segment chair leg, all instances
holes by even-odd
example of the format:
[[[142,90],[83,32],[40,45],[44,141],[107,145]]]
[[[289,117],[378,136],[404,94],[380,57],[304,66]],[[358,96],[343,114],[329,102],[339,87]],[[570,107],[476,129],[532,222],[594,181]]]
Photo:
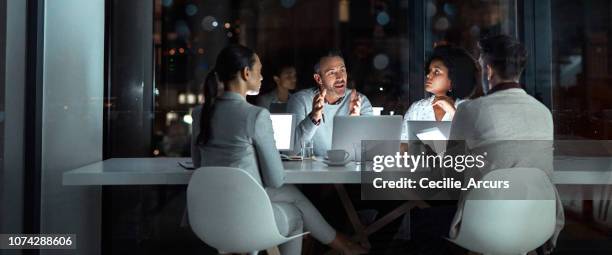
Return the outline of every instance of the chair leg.
[[[598,208],[597,219],[601,219],[603,215],[603,210],[604,204],[606,197],[606,187],[604,186],[605,187],[601,187],[600,195],[598,203]]]
[[[610,201],[612,198],[612,187],[608,186],[606,186],[602,189],[604,190],[604,194],[602,194],[603,198],[602,196],[603,203],[601,206],[602,208],[600,217],[604,222],[607,221],[608,212],[610,205]]]
[[[266,250],[267,254],[270,255],[281,255],[279,250],[277,246],[273,246],[275,247],[272,247]]]
[[[360,221],[356,211],[352,202],[346,190],[342,184],[334,184],[335,188],[347,215],[352,225],[355,232],[355,238],[363,247],[367,248],[371,248],[371,244],[369,242],[365,227]]]

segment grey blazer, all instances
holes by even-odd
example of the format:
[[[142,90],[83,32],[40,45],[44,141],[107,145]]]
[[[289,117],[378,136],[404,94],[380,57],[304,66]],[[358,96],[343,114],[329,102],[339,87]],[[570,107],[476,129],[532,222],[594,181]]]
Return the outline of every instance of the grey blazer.
[[[232,92],[226,92],[217,99],[212,117],[211,136],[207,144],[203,146],[199,146],[200,152],[201,166],[216,166],[235,167],[245,170],[261,184],[265,187],[279,187],[283,185],[284,179],[284,172],[280,156],[275,144],[269,110],[249,104],[240,94]]]
[[[553,137],[554,133],[552,116],[549,109],[521,89],[515,88],[502,90],[486,96],[460,104],[453,119],[449,140],[465,140],[468,152],[479,154],[487,153],[486,159],[487,165],[479,171],[470,169],[464,172],[465,178],[472,178],[479,179],[487,173],[496,169],[523,167],[537,168],[542,170],[550,176],[553,170]],[[555,233],[546,247],[551,250],[564,224],[564,218],[563,207],[557,194],[557,224]],[[451,226],[450,237],[454,238],[458,232],[463,209],[463,201],[459,201],[458,210]]]

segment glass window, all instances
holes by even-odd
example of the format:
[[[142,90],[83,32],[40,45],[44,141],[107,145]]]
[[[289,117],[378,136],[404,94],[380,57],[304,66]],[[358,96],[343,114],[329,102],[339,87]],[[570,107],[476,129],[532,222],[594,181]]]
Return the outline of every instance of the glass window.
[[[155,0],[154,28],[156,80],[155,95],[154,154],[158,156],[185,156],[189,154],[188,145],[191,119],[190,113],[195,106],[202,103],[202,82],[206,74],[213,68],[216,56],[227,43],[240,43],[255,50],[263,61],[264,82],[260,95],[274,89],[275,85],[271,73],[275,66],[287,63],[293,64],[297,72],[297,90],[314,86],[312,75],[317,52],[335,47],[343,52],[349,73],[349,86],[365,94],[375,106],[384,107],[383,114],[403,114],[410,103],[402,97],[408,89],[408,18],[409,1],[352,1],[346,0],[334,1],[322,0],[300,1],[293,0],[271,1],[221,1]]]
[[[583,1],[557,0],[551,2],[552,13],[553,99],[553,111],[555,122],[556,133],[558,137],[572,139],[612,139],[612,76],[608,75],[612,72],[609,64],[610,54],[609,48],[611,44],[610,32],[612,28],[610,9],[612,6],[610,1]]]
[[[482,38],[487,36],[499,34],[517,35],[517,0],[428,0],[426,7],[427,23],[426,31],[430,34],[428,45],[432,46],[444,44],[451,44],[463,47],[475,54],[477,49],[477,41]],[[426,51],[432,49],[426,47]]]
[[[336,1],[318,0],[305,1],[285,0],[251,1],[247,0],[229,1],[212,0],[202,1],[176,0],[155,0],[154,30],[155,52],[155,106],[153,154],[157,156],[189,156],[190,125],[192,121],[190,114],[193,108],[202,102],[202,80],[214,65],[216,55],[227,43],[239,43],[254,49],[263,61],[264,83],[260,95],[275,89],[271,71],[278,65],[292,62],[297,72],[297,90],[314,86],[312,76],[316,53],[326,49],[337,48],[344,53],[349,75],[349,87],[354,88],[368,96],[373,106],[384,107],[383,114],[403,114],[409,106],[408,91],[418,86],[421,94],[420,84],[410,84],[409,76],[423,71],[420,67],[409,68],[410,45],[416,38],[410,38],[410,32],[419,22],[411,24],[410,0],[388,1],[384,0],[362,1],[340,0]],[[425,0],[424,4],[425,44],[424,52],[430,52],[435,45],[448,43],[464,47],[474,53],[477,39],[490,34],[504,33],[517,35],[517,0]]]
[[[427,55],[437,45],[451,44],[463,47],[476,56],[478,40],[489,35],[508,34],[520,39],[530,52],[528,70],[523,74],[527,91],[552,108],[556,139],[612,139],[612,68],[609,63],[612,25],[612,2],[605,0],[576,1],[572,0],[368,0],[163,0],[133,1],[107,0],[111,17],[111,44],[116,55],[109,60],[115,75],[108,83],[121,88],[107,89],[107,119],[105,134],[125,132],[104,148],[113,152],[112,157],[134,156],[129,152],[137,150],[137,156],[154,156],[187,157],[190,153],[192,110],[203,102],[202,81],[214,66],[216,57],[222,48],[230,43],[239,43],[255,50],[263,63],[264,80],[261,94],[271,91],[277,86],[272,78],[274,67],[289,63],[296,68],[298,90],[315,86],[312,75],[317,53],[327,49],[337,48],[344,52],[350,86],[365,94],[375,107],[384,107],[382,114],[404,114],[410,104],[424,97],[424,65]],[[106,206],[105,216],[109,222],[123,221],[127,224],[107,224],[104,238],[112,244],[132,244],[158,248],[157,241],[165,240],[163,236],[145,236],[152,242],[126,242],[122,239],[134,239],[133,232],[167,233],[180,237],[181,231],[175,222],[149,221],[144,228],[133,222],[144,213],[161,214],[162,208],[179,219],[183,214],[183,205],[175,206],[185,188],[164,189],[161,195],[146,192],[135,194],[121,189],[105,191],[110,202],[136,207],[131,211],[113,210],[121,206]],[[185,249],[202,246],[200,239],[179,239],[188,244]],[[171,238],[159,247],[177,247],[176,239]],[[113,253],[131,249],[111,244]],[[135,72],[147,70],[126,78],[124,72]],[[127,140],[140,133],[147,138]],[[125,38],[143,40],[125,43]],[[141,63],[152,64],[153,72],[146,66]],[[134,31],[146,34],[132,36]],[[552,49],[547,46],[552,37]],[[152,40],[153,54],[149,55]],[[124,51],[135,51],[132,56]],[[0,131],[5,127],[0,120]],[[172,231],[158,231],[167,228]]]

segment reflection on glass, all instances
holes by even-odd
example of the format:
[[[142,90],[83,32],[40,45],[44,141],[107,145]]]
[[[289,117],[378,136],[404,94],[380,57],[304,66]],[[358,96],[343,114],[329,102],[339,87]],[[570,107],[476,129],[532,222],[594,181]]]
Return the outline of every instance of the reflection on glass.
[[[404,113],[411,103],[408,99],[409,77],[410,25],[406,19],[410,14],[410,1],[351,1],[347,0],[275,1],[227,1],[215,0],[195,1],[173,0],[157,0],[155,6],[155,67],[156,73],[154,133],[157,142],[152,150],[158,149],[160,157],[166,155],[161,145],[170,130],[171,121],[164,117],[171,111],[177,115],[174,120],[186,130],[190,130],[190,125],[185,117],[195,105],[201,104],[201,86],[203,78],[213,68],[216,55],[222,47],[230,43],[239,43],[256,49],[263,64],[264,77],[261,95],[273,90],[275,86],[271,72],[274,66],[282,62],[294,62],[297,74],[297,90],[314,86],[312,76],[315,53],[332,48],[338,48],[344,53],[349,73],[349,86],[365,94],[375,107],[384,107],[381,114]],[[482,36],[497,33],[516,34],[516,0],[423,0],[426,4],[426,31],[424,35],[427,45],[424,50],[431,51],[435,44],[452,43],[474,51],[476,42]],[[252,103],[256,98],[249,98]]]
[[[406,18],[409,14],[409,1],[384,1],[317,0],[301,1],[290,0],[258,1],[243,0],[235,1],[213,0],[194,1],[178,0],[156,0],[155,5],[154,41],[155,45],[155,100],[154,133],[156,143],[151,151],[157,150],[157,156],[180,155],[189,156],[164,149],[177,146],[167,146],[169,140],[180,141],[175,136],[190,136],[190,132],[178,132],[179,128],[189,130],[191,119],[187,117],[192,108],[202,103],[202,80],[214,66],[216,55],[227,43],[240,43],[256,50],[263,63],[264,80],[260,96],[275,89],[273,74],[274,66],[285,63],[294,63],[297,75],[297,90],[315,86],[312,78],[315,53],[337,47],[343,52],[349,71],[349,86],[365,94],[375,107],[383,107],[382,115],[392,112],[405,112],[410,103],[405,97],[408,91],[408,69],[409,30]],[[256,99],[250,96],[249,101],[254,103]],[[172,131],[174,138],[169,137]]]
[[[517,30],[516,25],[516,0],[429,0],[426,6],[428,31],[431,35],[429,45],[434,46],[445,44],[451,44],[463,47],[473,53],[476,53],[476,44],[479,39],[491,35],[502,34],[516,35]]]
[[[612,81],[611,70],[609,62],[610,54],[609,48],[611,43],[610,32],[612,25],[609,21],[612,16],[609,10],[611,6],[610,1],[581,1],[557,0],[551,2],[553,53],[552,67],[553,73],[553,113],[556,138],[561,139],[593,139],[608,140],[612,139]]]

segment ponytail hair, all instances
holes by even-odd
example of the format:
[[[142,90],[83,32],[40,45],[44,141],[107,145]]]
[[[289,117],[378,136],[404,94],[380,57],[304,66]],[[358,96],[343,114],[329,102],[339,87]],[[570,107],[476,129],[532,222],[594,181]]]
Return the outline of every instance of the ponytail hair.
[[[213,112],[217,97],[219,85],[216,72],[213,68],[208,74],[205,80],[203,89],[204,93],[204,105],[203,103],[200,119],[200,131],[197,140],[197,145],[203,145],[207,143],[210,137],[210,126]]]
[[[205,100],[203,105],[200,126],[200,132],[196,143],[201,146],[205,145],[209,141],[211,134],[211,123],[217,98],[218,88],[218,81],[224,84],[224,90],[228,90],[227,84],[238,77],[240,71],[246,68],[252,68],[256,61],[255,53],[247,47],[235,44],[226,47],[221,51],[217,57],[215,67],[207,76],[204,86],[204,92]]]

